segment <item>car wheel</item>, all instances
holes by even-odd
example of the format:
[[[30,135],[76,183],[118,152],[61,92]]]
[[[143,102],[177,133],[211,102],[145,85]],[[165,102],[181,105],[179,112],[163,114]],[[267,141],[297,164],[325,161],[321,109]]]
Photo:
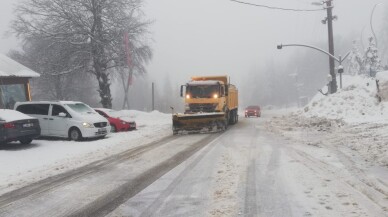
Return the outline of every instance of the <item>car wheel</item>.
[[[21,144],[26,145],[31,143],[32,141],[32,139],[21,139],[20,142]]]
[[[116,129],[115,125],[111,125],[111,131],[112,133],[117,132],[117,127]]]
[[[69,133],[69,139],[74,141],[78,141],[82,139],[82,135],[79,129],[75,128],[72,128]]]

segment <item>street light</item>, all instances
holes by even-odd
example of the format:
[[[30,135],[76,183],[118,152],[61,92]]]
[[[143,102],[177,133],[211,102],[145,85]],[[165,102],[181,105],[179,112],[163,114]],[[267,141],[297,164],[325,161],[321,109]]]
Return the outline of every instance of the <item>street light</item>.
[[[378,47],[377,38],[373,28],[373,18],[374,12],[377,6],[383,4],[383,2],[381,2],[376,4],[375,4],[372,10],[370,20],[370,25],[372,33],[375,39],[376,45],[376,47]]]
[[[278,46],[277,44],[277,49],[281,49],[284,47],[294,46],[305,47],[313,49],[318,51],[327,55],[332,59],[338,62],[339,64],[338,68],[338,72],[340,75],[340,88],[342,88],[342,74],[344,71],[344,67],[342,66],[342,62],[349,56],[351,52],[350,51],[343,57],[340,55],[338,58],[326,51],[320,48],[314,46],[302,44],[279,44]],[[333,79],[334,80],[332,76],[331,77],[330,81],[331,83]],[[331,94],[331,91],[330,92]]]
[[[325,2],[323,1],[319,2],[313,2],[310,4],[317,6],[321,6],[325,4]]]

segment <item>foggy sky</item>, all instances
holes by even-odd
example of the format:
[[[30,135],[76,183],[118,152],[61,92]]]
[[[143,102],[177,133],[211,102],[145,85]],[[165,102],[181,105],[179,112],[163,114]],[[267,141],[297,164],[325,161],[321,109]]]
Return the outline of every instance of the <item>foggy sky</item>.
[[[301,43],[308,44],[319,41],[327,41],[327,27],[320,22],[326,15],[326,11],[312,12],[290,12],[273,10],[243,5],[224,0],[147,0],[147,15],[155,21],[153,28],[155,42],[154,46],[155,56],[149,68],[150,75],[156,78],[163,76],[167,73],[174,75],[175,79],[182,83],[187,80],[189,76],[200,74],[228,74],[236,81],[242,85],[248,78],[244,75],[252,68],[265,64],[265,60],[272,59],[281,62],[301,48],[286,48],[280,51],[275,49],[278,43]],[[360,33],[364,26],[369,23],[369,16],[374,5],[382,0],[334,0],[334,14],[340,18],[334,23],[334,31],[336,35],[346,35],[352,32]],[[269,5],[305,9],[319,8],[310,4],[312,1],[304,0],[253,0],[249,2]],[[384,7],[380,6],[376,9],[374,18],[377,30],[381,15]],[[370,36],[369,25],[365,30],[365,35]]]
[[[250,69],[265,64],[266,60],[273,59],[280,63],[301,48],[286,48],[280,51],[276,49],[276,45],[281,42],[286,43],[300,43],[309,44],[319,41],[327,41],[327,27],[320,22],[326,15],[326,11],[312,12],[291,12],[272,10],[243,5],[224,0],[147,0],[144,10],[147,17],[154,22],[151,27],[153,42],[154,57],[148,68],[149,75],[155,82],[168,74],[173,76],[173,83],[184,83],[191,75],[220,74],[229,74],[237,83],[242,84],[248,79],[245,75]],[[364,33],[365,37],[370,36],[369,17],[374,4],[388,1],[380,0],[334,0],[334,12],[339,18],[334,24],[335,35],[346,35],[352,32],[361,34],[361,30],[366,26]],[[0,53],[7,53],[9,49],[17,47],[17,42],[13,36],[4,38],[4,34],[9,28],[9,22],[12,18],[12,10],[15,0],[1,0],[0,5],[0,35]],[[319,7],[311,5],[312,0],[249,0],[253,3],[292,8],[310,9]],[[374,19],[377,32],[384,6],[380,6],[376,9]]]

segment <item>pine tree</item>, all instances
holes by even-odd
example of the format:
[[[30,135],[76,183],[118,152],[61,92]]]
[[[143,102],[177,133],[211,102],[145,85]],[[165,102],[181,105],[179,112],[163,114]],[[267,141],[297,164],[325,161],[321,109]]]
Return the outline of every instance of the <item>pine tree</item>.
[[[349,63],[347,71],[350,75],[357,75],[362,73],[363,69],[363,58],[361,53],[359,49],[358,48],[356,41],[354,39],[353,43],[352,50],[349,56]]]
[[[379,70],[380,72],[383,68],[381,65],[381,61],[378,54],[378,48],[377,48],[373,37],[370,37],[369,40],[369,45],[366,50],[364,56],[364,73],[372,77],[374,77]]]

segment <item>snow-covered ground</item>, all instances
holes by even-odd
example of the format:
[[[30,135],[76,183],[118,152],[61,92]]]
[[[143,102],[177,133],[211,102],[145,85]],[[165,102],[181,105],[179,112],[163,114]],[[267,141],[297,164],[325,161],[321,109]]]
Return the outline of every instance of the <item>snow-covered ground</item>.
[[[316,95],[308,105],[303,108],[285,115],[279,115],[268,122],[267,127],[291,139],[311,145],[317,146],[346,147],[359,153],[363,159],[373,165],[388,166],[388,101],[379,102],[377,95],[376,79],[358,76],[344,76],[343,80],[344,84],[343,88],[336,93],[328,96],[324,96],[320,93]],[[380,79],[380,89],[386,85],[388,81],[384,78],[387,72],[378,73],[377,79]]]
[[[22,145],[18,143],[12,143],[4,146],[0,146],[0,194],[33,182],[85,165],[89,163],[123,151],[138,146],[160,139],[171,134],[171,115],[161,113],[156,111],[149,113],[129,110],[131,111],[120,111],[120,118],[127,120],[135,120],[137,123],[137,130],[128,132],[112,133],[108,135],[105,139],[77,142],[58,139],[43,139],[35,140],[29,145]]]
[[[327,120],[316,126],[314,121],[306,122],[307,118],[302,119],[299,125],[294,126],[295,122],[289,122],[280,127],[281,121],[288,121],[286,111],[273,110],[264,112],[262,118],[241,118],[239,123],[231,127],[225,133],[185,135],[169,137],[148,147],[143,145],[136,155],[123,155],[116,161],[104,161],[95,163],[77,173],[59,175],[60,181],[53,177],[0,196],[0,216],[96,216],[155,216],[207,216],[211,217],[258,216],[386,216],[388,204],[387,170],[378,171],[379,167],[374,167],[375,172],[370,176],[369,170],[364,170],[366,162],[351,150],[336,147],[328,143],[313,143],[314,139],[323,138],[338,128],[343,127],[345,123]],[[162,123],[162,119],[170,120],[170,115],[153,114],[139,114],[136,119],[144,115],[143,119],[149,119],[151,123],[160,121],[162,125],[168,127],[166,131],[170,134],[169,124]],[[288,138],[297,139],[301,142],[286,139],[270,132],[280,132]],[[115,150],[125,144],[110,147]],[[283,117],[270,119],[275,114]],[[72,156],[77,160],[85,160],[81,157]],[[164,131],[162,130],[149,136],[154,136]]]

